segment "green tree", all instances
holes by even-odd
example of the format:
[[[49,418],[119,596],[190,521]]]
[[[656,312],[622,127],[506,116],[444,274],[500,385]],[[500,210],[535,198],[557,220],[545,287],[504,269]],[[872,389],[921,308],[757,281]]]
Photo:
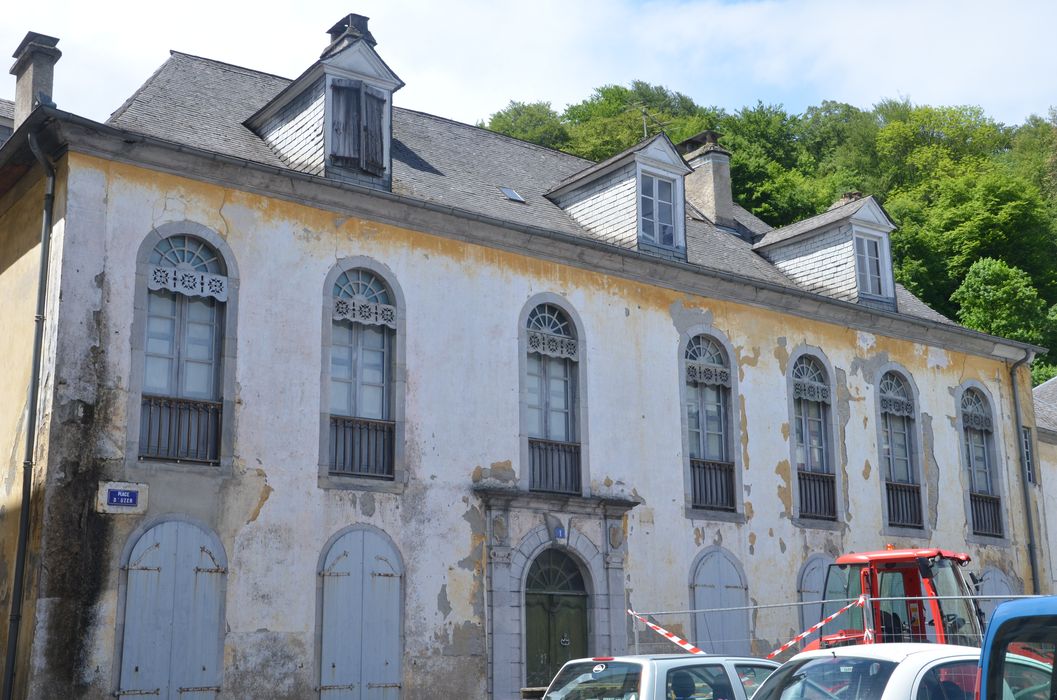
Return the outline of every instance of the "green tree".
[[[560,150],[569,143],[569,134],[559,115],[551,107],[551,103],[542,101],[530,103],[511,101],[507,107],[491,115],[486,127],[493,131],[551,148]]]
[[[1048,319],[1046,303],[1039,295],[1029,275],[1021,270],[995,258],[983,258],[973,263],[961,284],[952,296],[952,300],[959,305],[958,318],[964,325],[986,333],[1024,342],[1037,344],[1042,342],[1046,334]]]
[[[897,190],[889,196],[885,206],[901,225],[892,237],[897,278],[921,295],[928,304],[949,315],[956,313],[956,303],[951,296],[974,262],[984,257],[999,259],[1028,273],[1041,294],[1047,301],[1054,301],[1057,291],[1055,276],[1057,255],[1052,220],[1039,192],[1030,182],[1011,176],[990,162],[973,159],[957,163],[946,159],[933,167],[933,176],[914,187]]]

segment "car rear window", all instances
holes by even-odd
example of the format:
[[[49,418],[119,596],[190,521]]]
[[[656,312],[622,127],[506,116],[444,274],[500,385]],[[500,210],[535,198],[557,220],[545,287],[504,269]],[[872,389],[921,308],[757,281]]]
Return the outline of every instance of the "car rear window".
[[[640,691],[641,666],[633,663],[606,661],[588,661],[565,665],[552,682],[544,700],[638,700]]]
[[[752,700],[832,700],[836,697],[842,700],[879,700],[891,675],[897,666],[894,662],[852,657],[807,658],[799,662],[786,664],[769,677],[754,695]]]

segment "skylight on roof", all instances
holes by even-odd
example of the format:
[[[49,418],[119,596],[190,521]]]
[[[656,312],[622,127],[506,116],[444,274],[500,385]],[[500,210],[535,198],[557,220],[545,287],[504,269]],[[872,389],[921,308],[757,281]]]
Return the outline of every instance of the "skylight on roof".
[[[526,201],[517,191],[512,188],[503,186],[497,186],[507,198],[512,201],[516,202],[525,203]]]

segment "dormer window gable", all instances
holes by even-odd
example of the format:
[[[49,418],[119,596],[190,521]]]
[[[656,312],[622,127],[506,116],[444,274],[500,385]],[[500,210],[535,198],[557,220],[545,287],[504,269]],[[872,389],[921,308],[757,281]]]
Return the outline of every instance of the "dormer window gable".
[[[386,64],[375,50],[376,41],[367,28],[367,18],[357,15],[347,15],[329,30],[330,41],[319,60],[245,123],[263,138],[289,167],[303,172],[391,191],[392,180],[391,163],[392,95],[405,84]]]
[[[824,213],[766,233],[753,245],[754,249],[806,290],[834,298],[885,310],[897,311],[889,233],[895,229],[895,224],[876,200],[854,192],[847,194]]]
[[[684,178],[690,170],[666,135],[660,134],[577,174],[549,192],[548,196],[593,236],[607,242],[663,257],[686,260],[685,220],[686,213]]]

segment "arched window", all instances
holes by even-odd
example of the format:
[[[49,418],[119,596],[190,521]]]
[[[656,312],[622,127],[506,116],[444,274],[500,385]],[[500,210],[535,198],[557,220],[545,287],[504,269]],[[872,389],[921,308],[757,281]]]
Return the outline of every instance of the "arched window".
[[[397,315],[392,293],[381,278],[369,270],[356,268],[343,271],[337,276],[332,289],[332,320],[329,362],[330,387],[329,466],[330,474],[394,479],[395,422],[393,418],[393,357]]]
[[[965,460],[970,476],[970,501],[974,534],[1001,537],[1003,533],[1001,514],[1001,504],[996,485],[993,463],[993,422],[990,408],[986,398],[980,391],[970,388],[963,393],[960,406]]]
[[[800,517],[836,520],[836,488],[833,459],[831,452],[830,421],[829,414],[831,399],[831,391],[825,370],[816,358],[803,354],[794,363],[792,371],[794,437],[795,441],[795,458],[798,478],[800,509]]]
[[[544,303],[533,308],[527,317],[526,410],[526,427],[529,439],[530,485],[531,490],[580,494],[581,490],[581,463],[577,421],[578,395],[577,378],[579,347],[574,326],[564,311],[554,304]]]
[[[913,396],[906,381],[896,372],[890,371],[883,375],[879,384],[882,440],[881,456],[886,484],[888,522],[890,526],[921,528],[923,524],[918,469],[914,459],[914,422],[916,413]]]
[[[228,299],[228,282],[224,261],[210,244],[192,235],[179,234],[160,239],[148,257],[144,373],[140,419],[139,455],[142,459],[219,464],[222,409],[222,356],[225,306]]]
[[[731,456],[732,445],[730,408],[731,378],[728,359],[722,347],[714,339],[699,334],[688,342],[684,355],[685,363],[687,438],[691,471],[692,507],[734,511],[735,507],[734,495],[735,485],[734,465]]]

